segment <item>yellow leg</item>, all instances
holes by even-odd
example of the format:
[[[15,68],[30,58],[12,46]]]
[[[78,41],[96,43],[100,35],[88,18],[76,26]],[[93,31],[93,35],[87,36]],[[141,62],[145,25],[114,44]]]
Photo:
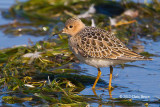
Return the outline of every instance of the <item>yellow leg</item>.
[[[95,89],[95,87],[101,75],[101,73],[100,68],[96,68],[98,69],[98,74],[93,86],[92,89]]]
[[[111,99],[112,97],[112,91],[114,90],[110,89],[110,91],[108,88],[109,95]]]
[[[94,88],[92,88],[92,90],[95,96],[97,96],[96,92]]]
[[[110,90],[114,88],[111,86],[112,78],[113,68],[114,67],[110,66],[110,76],[108,89]]]

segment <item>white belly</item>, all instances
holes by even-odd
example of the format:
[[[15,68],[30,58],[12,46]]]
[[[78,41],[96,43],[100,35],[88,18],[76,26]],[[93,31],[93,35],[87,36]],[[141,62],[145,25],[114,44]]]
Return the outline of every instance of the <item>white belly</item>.
[[[94,58],[85,58],[83,57],[79,54],[77,54],[73,51],[72,51],[77,58],[82,62],[91,66],[98,68],[104,67],[108,67],[114,65],[122,64],[128,62],[130,61],[120,60],[116,60],[108,59]]]
[[[129,61],[119,60],[106,59],[94,58],[83,58],[82,56],[76,55],[78,59],[82,62],[97,68],[106,67],[112,66],[115,65],[122,64],[127,62]]]
[[[105,59],[96,59],[92,58],[89,58],[85,59],[84,63],[88,64],[89,65],[93,66],[97,68],[106,67],[115,65],[122,64],[128,62],[128,61],[117,60]]]

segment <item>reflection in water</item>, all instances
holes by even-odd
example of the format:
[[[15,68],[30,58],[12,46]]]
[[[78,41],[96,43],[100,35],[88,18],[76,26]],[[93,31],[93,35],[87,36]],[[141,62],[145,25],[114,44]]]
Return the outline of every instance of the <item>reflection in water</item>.
[[[112,93],[113,89],[110,90],[109,88],[108,91],[110,98],[112,98]],[[92,89],[93,92],[95,96],[97,96],[96,89]]]
[[[144,41],[144,43],[142,42],[138,43],[139,41],[133,45],[133,49],[137,50],[138,53],[144,51],[157,55],[153,57],[154,61],[150,62],[151,61],[145,62],[140,62],[128,63],[124,65],[126,67],[122,70],[120,66],[116,66],[115,68],[115,72],[113,74],[113,86],[115,86],[114,91],[105,89],[106,90],[95,90],[94,88],[91,92],[91,87],[87,88],[84,89],[81,93],[85,95],[88,94],[92,94],[93,90],[94,95],[98,96],[103,94],[107,96],[107,99],[109,94],[110,99],[111,98],[119,98],[119,96],[141,96],[148,96],[150,97],[149,101],[156,101],[160,99],[154,99],[156,98],[160,98],[159,89],[160,91],[160,84],[159,86],[160,78],[159,80],[160,74],[160,68],[159,70],[160,64],[160,56],[159,58],[160,51],[158,46],[160,46],[160,41],[154,42],[149,38],[150,40],[145,39],[140,37],[140,41]],[[4,48],[20,44],[27,44],[29,38],[33,38],[30,40],[34,41],[43,40],[43,37],[39,37],[39,38],[27,35],[25,37],[24,35],[19,37],[12,37],[12,38],[5,35],[4,33],[0,32],[0,48]],[[92,76],[96,76],[97,72],[96,68],[91,67],[87,65],[81,64],[82,68],[86,68],[86,72],[84,73],[92,74]],[[106,71],[106,68],[105,69],[101,68],[102,72],[104,71],[104,75],[100,78],[108,83],[107,79],[105,78],[109,78],[109,75],[106,75],[106,72],[110,73]],[[0,16],[0,23],[3,24],[9,23],[12,21],[8,20],[7,20]],[[137,100],[142,100],[147,101],[149,100],[145,98],[143,99],[136,99],[136,97],[134,97],[136,101]],[[2,1],[0,1],[0,9],[2,5],[3,6],[5,6],[1,4]],[[160,32],[156,28],[156,26],[154,26],[156,31]],[[14,0],[7,0],[9,2]],[[117,75],[117,78],[115,78],[115,75]],[[99,104],[99,107],[103,105]],[[152,26],[152,23],[148,23],[151,24]],[[95,105],[90,105],[93,106]]]
[[[114,68],[115,70],[115,72],[113,72],[113,78],[112,83],[114,87],[114,89],[113,91],[109,91],[106,89],[96,90],[92,90],[92,92],[88,92],[91,87],[86,88],[81,92],[82,94],[94,93],[94,95],[102,95],[103,99],[114,98],[120,98],[120,96],[122,96],[126,98],[130,98],[131,95],[132,96],[149,96],[149,100],[148,98],[137,97],[133,97],[132,100],[145,101],[157,101],[156,97],[157,98],[160,98],[160,94],[159,93],[160,87],[159,83],[160,79],[159,78],[160,74],[159,69],[160,64],[159,63],[160,59],[159,55],[160,51],[158,46],[160,46],[160,42],[155,42],[152,40],[144,38],[140,38],[141,42],[140,46],[144,46],[144,51],[146,51],[152,54],[157,55],[152,57],[155,60],[151,61],[145,61],[129,62],[124,65],[123,64],[124,68],[120,68],[123,67],[119,65]],[[93,67],[84,64],[80,64],[81,68],[87,70],[85,73],[95,75],[97,74],[97,69]],[[107,84],[110,81],[107,81],[109,77],[109,68],[101,68],[102,74],[101,79],[105,81],[106,81]],[[100,85],[102,84],[98,83],[97,86],[102,87],[104,86],[104,84]],[[138,43],[134,43],[135,45]],[[128,96],[130,96],[129,97],[125,97]],[[109,98],[108,96],[109,94]]]

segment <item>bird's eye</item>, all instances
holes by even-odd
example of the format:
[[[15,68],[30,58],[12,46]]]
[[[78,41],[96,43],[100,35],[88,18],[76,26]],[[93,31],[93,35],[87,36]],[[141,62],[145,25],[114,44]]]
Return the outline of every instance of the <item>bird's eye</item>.
[[[69,28],[72,28],[74,26],[70,25]]]

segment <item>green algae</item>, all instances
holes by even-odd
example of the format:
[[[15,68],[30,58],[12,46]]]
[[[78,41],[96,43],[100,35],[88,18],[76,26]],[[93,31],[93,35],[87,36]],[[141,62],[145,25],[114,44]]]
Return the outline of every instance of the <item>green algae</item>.
[[[134,36],[131,33],[133,28],[143,29],[144,30],[140,30],[141,32],[136,31],[142,36],[148,34],[152,35],[153,39],[159,35],[159,24],[158,18],[160,17],[158,13],[160,9],[159,8],[159,1],[154,0],[150,3],[145,4],[147,5],[141,4],[137,5],[136,3],[132,2],[131,1],[126,3],[122,2],[108,1],[103,0],[95,1],[89,0],[85,1],[77,0],[73,1],[67,0],[68,1],[60,0],[59,1],[53,0],[54,1],[48,0],[42,0],[40,3],[39,0],[28,0],[30,1],[22,2],[18,2],[13,6],[9,9],[9,12],[2,12],[3,17],[8,17],[10,14],[10,18],[14,18],[19,20],[16,20],[12,23],[0,26],[1,29],[4,29],[4,31],[7,35],[10,34],[18,36],[20,35],[27,34],[34,36],[41,36],[48,35],[53,31],[57,31],[56,25],[57,26],[59,22],[63,22],[63,23],[70,17],[71,17],[84,13],[89,7],[93,2],[95,5],[95,9],[98,11],[92,15],[92,17],[95,21],[97,26],[103,28],[107,28],[108,30],[107,26],[110,24],[108,16],[113,15],[111,14],[118,12],[114,16],[122,14],[126,9],[131,9],[135,8],[139,11],[139,15],[136,19],[138,24],[134,25],[135,24],[120,26],[117,30],[117,35],[122,41],[127,42],[130,40],[130,36]],[[86,18],[81,20],[84,22],[88,25],[91,25],[91,18]],[[102,9],[107,9],[106,11],[114,10],[113,11],[113,12],[107,14],[99,12],[99,10],[101,11],[105,11]],[[121,12],[118,11],[113,7],[113,4],[119,5],[115,8],[119,9],[123,8]],[[103,6],[100,5],[107,5],[108,9]],[[155,18],[153,19],[149,18],[153,16],[155,16]],[[68,13],[72,13],[73,15],[68,14]],[[146,27],[146,23],[147,25],[149,27]],[[133,27],[132,29],[131,27],[132,25]],[[129,20],[131,20],[130,17]],[[125,4],[125,9],[124,7]]]
[[[141,55],[143,55],[147,57],[156,56],[156,55],[148,53],[149,52],[142,52]]]
[[[95,77],[77,74],[75,74],[83,71],[70,69],[73,63],[76,59],[73,55],[69,50],[66,35],[59,35],[58,38],[52,40],[52,42],[46,41],[41,41],[34,44],[30,42],[29,46],[23,47],[25,46],[16,47],[0,50],[0,71],[2,72],[0,82],[1,87],[7,87],[7,91],[11,90],[15,92],[21,92],[24,96],[29,93],[32,97],[21,98],[13,95],[5,96],[1,99],[6,103],[10,104],[21,103],[27,101],[39,102],[37,105],[46,102],[51,106],[79,106],[84,106],[88,105],[87,102],[95,102],[99,101],[100,104],[107,105],[134,106],[140,105],[146,102],[140,101],[141,102],[132,101],[124,99],[112,99],[106,102],[104,102],[99,98],[95,98],[95,96],[90,96],[80,95],[76,94],[80,92],[87,86],[93,84]],[[47,35],[51,34],[52,30],[55,32],[60,29],[56,28],[58,22],[65,22],[69,17],[77,15],[86,11],[91,3],[95,3],[97,6],[103,3],[109,3],[113,6],[112,2],[103,1],[103,0],[96,2],[88,0],[87,1],[75,0],[72,1],[68,0],[30,0],[26,2],[17,2],[17,4],[11,7],[8,14],[4,12],[1,14],[5,17],[10,19],[13,18],[17,19],[16,22],[10,23],[12,24],[1,25],[0,28],[3,29],[6,35],[10,34],[18,36],[23,34],[27,34],[35,36],[40,36]],[[159,26],[158,22],[159,14],[156,13],[159,12],[159,2],[155,0],[151,3],[148,3],[145,5],[136,6],[137,4],[129,2],[130,3],[125,4],[126,9],[130,8],[135,7],[141,11],[136,23],[117,27],[115,33],[118,38],[122,41],[127,44],[137,33],[142,36],[147,34],[151,34],[156,41],[155,37],[159,36]],[[108,30],[110,29],[108,16],[106,14],[96,13],[93,16],[98,27]],[[41,57],[36,58],[30,57],[24,57],[22,56],[28,53],[35,53],[37,52],[41,52]],[[91,24],[90,18],[82,19],[87,25]],[[140,53],[148,57],[152,56],[154,55],[146,52]],[[99,83],[105,85],[107,84],[104,81],[100,80]],[[150,20],[150,16],[156,16],[156,19]],[[135,32],[137,27],[142,32]],[[116,2],[121,8],[124,4],[120,5],[120,4]],[[145,25],[149,23],[149,28]],[[44,26],[47,30],[42,30]],[[152,26],[152,20],[155,23]],[[144,22],[142,19],[148,20]],[[112,27],[113,31],[116,28]],[[38,98],[39,101],[35,100]],[[21,21],[17,20],[21,19]]]
[[[84,89],[85,86],[81,83],[83,81],[79,81],[79,82],[75,79],[68,79],[71,77],[76,77],[77,79],[84,76],[82,76],[71,74],[69,76],[69,73],[74,72],[76,72],[76,70],[68,69],[62,69],[57,68],[63,65],[67,64],[73,60],[72,55],[68,48],[65,38],[61,41],[58,39],[53,40],[53,42],[41,41],[38,43],[25,47],[18,47],[1,50],[1,59],[0,57],[1,66],[0,71],[4,73],[3,74],[2,77],[0,81],[1,87],[7,86],[9,90],[22,92],[22,94],[34,94],[30,97],[35,97],[35,93],[37,98],[38,97],[44,100],[53,104],[59,103],[63,105],[64,104],[78,105],[82,103],[82,106],[84,101],[85,100],[81,100],[81,102],[77,102],[77,100],[71,98],[78,95],[74,94],[73,90],[77,90],[79,92]],[[7,97],[3,97],[3,102],[11,104],[20,103],[24,102],[13,96],[9,96]],[[30,56],[28,57],[24,57],[24,55],[29,54],[27,53],[33,54],[37,52],[41,52],[39,57],[34,57]],[[85,76],[86,79],[90,78],[90,76]],[[53,71],[52,68],[56,68]],[[61,97],[58,96],[63,96]]]
[[[20,97],[12,96],[4,96],[2,99],[3,101],[9,104],[20,103],[27,101],[31,101],[32,99],[32,97],[18,98]]]

